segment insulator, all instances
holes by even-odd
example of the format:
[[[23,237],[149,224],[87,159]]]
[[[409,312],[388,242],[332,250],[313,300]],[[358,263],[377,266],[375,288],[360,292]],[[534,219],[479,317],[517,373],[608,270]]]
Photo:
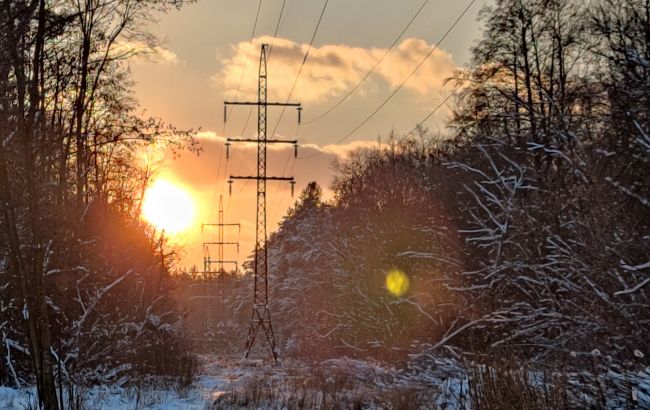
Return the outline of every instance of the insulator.
[[[291,188],[291,195],[293,198],[295,189],[295,184],[296,182],[292,180],[291,182],[290,180]]]
[[[294,158],[297,158],[298,152],[298,144],[296,144],[298,143],[294,144]]]
[[[302,123],[301,122],[301,117],[302,107],[298,107],[297,109],[298,113],[298,124]]]
[[[231,144],[230,142],[226,142],[225,144],[226,148],[226,159],[229,159],[230,157],[230,148]]]
[[[227,107],[228,106],[224,105],[223,110],[223,119],[224,125],[227,121]]]
[[[229,195],[232,195],[232,185],[233,181],[231,180],[228,181],[229,187]]]
[[[237,252],[239,255],[240,249],[240,245],[238,241],[236,245],[237,247]]]

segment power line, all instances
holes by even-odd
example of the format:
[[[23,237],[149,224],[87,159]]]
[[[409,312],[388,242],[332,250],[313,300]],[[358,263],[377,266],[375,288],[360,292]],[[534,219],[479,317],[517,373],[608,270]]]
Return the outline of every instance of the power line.
[[[283,168],[280,174],[281,176],[285,175],[286,170],[291,160],[291,157],[294,157],[293,163],[296,159],[297,147],[296,150],[293,154],[289,152],[286,160],[285,160]],[[273,213],[273,217],[277,216],[277,214],[281,205],[281,199],[277,199],[277,204]],[[300,127],[300,123],[298,123],[294,135],[293,139],[297,141],[298,139],[298,134]],[[276,186],[274,190],[274,195],[278,194],[281,189]]]
[[[286,4],[286,0],[283,0],[283,2],[281,8],[276,25],[274,32],[273,39],[270,46],[269,51],[268,60],[270,60],[273,49],[274,44],[281,24],[283,13]]]
[[[262,4],[262,0],[259,0],[255,19],[253,29],[251,35],[250,41],[249,41],[252,45],[255,34],[259,19]],[[247,67],[248,59],[245,59],[243,68],[240,77],[238,85],[235,96],[235,100],[238,97],[241,87],[246,69]]]
[[[285,102],[288,103],[291,98],[305,65],[319,29],[326,10],[329,2],[329,0],[325,0],[318,19],[309,42],[308,47],[302,61]],[[271,135],[275,135],[281,121],[286,110],[286,107],[283,107],[280,113],[276,124]],[[290,159],[288,158],[284,165],[281,175],[283,175],[286,169]],[[300,120],[295,135],[297,136],[300,125]],[[278,194],[278,189],[276,186],[274,193]],[[276,214],[279,207],[279,203],[276,209]],[[283,9],[284,7],[284,1],[283,3]],[[277,27],[276,29],[276,35],[277,33]]]
[[[254,23],[249,42],[252,45],[255,35],[261,10],[263,0],[259,0]],[[240,77],[237,89],[235,95],[235,100],[238,96],[240,91],[244,76],[247,67],[248,59],[245,59],[243,68]],[[225,176],[227,175],[229,162],[228,157],[224,167],[224,175],[223,190],[225,190],[227,182]],[[284,0],[274,35],[274,40],[280,25],[280,21],[282,16],[282,11],[285,5]],[[252,107],[243,128],[242,132],[242,136],[246,129],[252,113]],[[230,195],[228,198],[227,213],[229,213],[230,207]],[[225,127],[226,121],[224,121],[223,132],[223,137],[226,138]],[[231,113],[227,113],[225,120],[230,118]],[[219,163],[221,162],[221,155],[223,151],[223,147],[220,152]],[[217,175],[217,182],[219,179],[219,172]],[[216,189],[215,191],[215,199],[216,197]]]
[[[269,54],[266,60],[270,60],[272,49],[281,25],[283,14],[286,4],[286,0],[283,0],[281,8],[276,24],[271,45],[269,49]],[[252,113],[253,107],[250,107],[248,115],[241,133],[240,135],[243,137],[248,126]],[[262,0],[259,1],[257,13],[254,26],[253,31],[250,42],[252,43],[256,29],[260,11],[261,5]],[[240,78],[240,87],[243,76],[243,71],[242,73],[242,78]],[[244,68],[249,60],[246,59]],[[239,91],[239,86],[238,88],[237,94]],[[228,119],[230,114],[228,113]],[[225,137],[225,131],[224,134]]]
[[[292,164],[289,174],[291,174],[295,166],[296,159],[294,158],[292,162],[293,153],[289,152],[286,160],[285,161],[283,169],[280,175],[284,175],[290,163]],[[274,210],[272,214],[271,214],[274,220],[276,218],[281,206],[283,202],[281,199],[278,199]],[[276,188],[275,192],[276,194],[281,190],[285,190],[289,188],[285,185],[284,189],[280,188]]]
[[[404,138],[408,138],[410,136],[415,132],[426,122],[444,105],[445,105],[450,98],[456,94],[455,90],[454,92],[451,93],[446,97],[435,107],[420,121],[417,124],[411,131],[404,136]]]
[[[270,60],[273,47],[275,41],[281,25],[283,14],[286,4],[286,0],[283,0],[283,2],[279,13],[274,32],[272,41],[270,46],[268,55],[267,60]],[[240,136],[244,136],[250,120],[252,113],[253,107],[250,107],[249,112]],[[254,27],[250,42],[252,43],[258,20],[261,6],[261,0],[260,0]],[[248,60],[245,60],[245,67],[246,65]],[[240,80],[240,86],[241,84],[241,78]],[[230,113],[228,113],[229,118]],[[225,131],[224,134],[225,137]]]
[[[344,141],[350,137],[378,113],[397,93],[412,77],[428,59],[438,48],[439,46],[453,30],[477,0],[471,0],[458,17],[438,41],[430,50],[427,54],[415,67],[409,74],[389,95],[383,102],[354,128],[349,132],[338,140],[334,145],[337,145]],[[306,159],[321,154],[317,153],[310,156],[302,157],[299,159]]]
[[[210,206],[210,210],[208,216],[210,218],[212,218],[213,213],[214,209],[214,203],[216,202],[217,190],[218,192],[219,177],[221,169],[221,158],[223,149],[222,144],[219,144],[218,162],[217,165],[217,176],[213,195],[212,200]],[[224,129],[225,131],[225,126]]]
[[[369,77],[398,43],[424,8],[429,2],[429,0],[425,0],[416,11],[409,21],[382,56],[377,60],[373,66],[350,90],[340,99],[324,112],[311,119],[304,122],[305,125],[312,123],[322,118],[331,112],[350,97]]]
[[[435,45],[430,50],[427,54],[415,67],[409,74],[377,108],[352,130],[342,138],[337,141],[335,145],[339,144],[351,136],[377,114],[401,89],[412,77],[438,48],[439,46],[453,30],[456,26],[469,10],[476,0],[471,0],[468,5]]]
[[[252,45],[255,34],[259,19],[262,4],[262,0],[259,0],[253,27],[250,38],[249,43]],[[245,59],[236,91],[235,96],[235,100],[238,96],[243,82],[244,75],[247,67],[248,59]],[[223,127],[223,137],[226,138],[225,130],[227,119],[231,118],[230,117],[231,113],[229,112],[226,116]],[[228,163],[228,158],[224,169],[224,177],[227,175]],[[247,127],[250,117],[251,113],[250,112],[243,130]],[[224,179],[224,190],[226,185],[225,177]],[[219,178],[219,172],[217,175],[217,182]],[[221,159],[221,154],[218,162],[220,163]],[[223,149],[221,149],[220,154],[222,153]]]
[[[274,31],[273,38],[271,44],[269,48],[269,52],[267,57],[267,61],[270,60],[273,47],[278,33],[282,23],[283,13],[285,9],[286,4],[286,0],[283,0]],[[253,107],[250,107],[248,114],[240,135],[242,137],[244,136],[252,115]],[[248,185],[249,181],[247,179],[238,193],[241,193]],[[230,195],[228,201],[228,212],[230,208]],[[238,147],[233,147],[233,156]],[[251,42],[252,44],[253,37],[251,37]],[[259,14],[259,6],[258,8],[258,16]],[[227,175],[227,167],[225,172]],[[224,179],[224,184],[226,183]],[[257,24],[257,17],[256,22]]]
[[[261,8],[262,4],[262,0],[259,0],[254,25],[251,36],[251,44],[257,27]]]
[[[299,78],[306,63],[314,41],[321,23],[328,4],[330,0],[325,0],[317,22],[308,45],[308,47],[291,88],[288,96],[285,102],[288,102],[291,98]],[[277,122],[271,135],[274,136],[285,112],[286,108],[285,106],[281,111]]]

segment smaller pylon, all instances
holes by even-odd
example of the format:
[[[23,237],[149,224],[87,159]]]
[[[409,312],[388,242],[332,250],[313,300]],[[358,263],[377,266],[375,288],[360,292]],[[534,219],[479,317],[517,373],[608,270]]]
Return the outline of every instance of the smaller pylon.
[[[217,259],[213,260],[209,257],[209,252],[204,252],[204,272],[208,273],[212,272],[212,265],[215,264],[219,267],[216,272],[219,276],[225,274],[224,265],[227,264],[231,264],[235,266],[235,270],[239,269],[237,261],[227,260],[224,259],[224,246],[236,246],[237,253],[239,253],[240,246],[239,242],[226,242],[224,239],[224,229],[227,227],[237,227],[240,233],[241,231],[241,225],[238,223],[224,223],[223,195],[220,195],[219,200],[218,223],[206,223],[202,224],[202,230],[206,227],[217,227],[217,241],[203,242],[204,250],[208,250],[210,246],[217,246],[218,252]]]
[[[225,315],[225,278],[226,274],[225,265],[234,265],[235,272],[239,269],[237,260],[224,260],[224,246],[231,245],[237,247],[237,253],[239,253],[239,242],[226,242],[224,239],[224,231],[226,227],[237,227],[241,232],[241,225],[238,223],[224,223],[223,196],[220,194],[219,203],[218,223],[206,223],[202,224],[202,230],[206,227],[217,227],[217,241],[203,242],[203,269],[202,276],[206,282],[213,282],[216,278],[216,284],[219,291],[219,295],[221,302],[221,315]],[[206,294],[206,316],[204,328],[204,334],[210,334],[214,335],[212,315],[212,307],[211,302],[213,297]],[[217,259],[212,259],[210,255],[210,246],[217,246]],[[217,270],[213,269],[216,264]]]

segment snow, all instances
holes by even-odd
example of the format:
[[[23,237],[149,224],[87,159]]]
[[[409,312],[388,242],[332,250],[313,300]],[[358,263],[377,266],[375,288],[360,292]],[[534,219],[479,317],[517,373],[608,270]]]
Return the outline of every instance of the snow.
[[[635,286],[631,288],[621,290],[614,293],[615,296],[618,296],[633,293],[644,287],[646,285],[650,283],[650,278],[646,278],[645,280],[639,283]]]
[[[157,388],[146,388],[142,389],[132,388],[123,388],[115,386],[96,386],[84,392],[82,402],[83,408],[92,409],[114,409],[118,410],[137,409],[174,410],[178,409],[199,410],[204,409],[208,400],[197,387],[186,391],[178,391],[173,389]],[[33,408],[36,398],[35,388],[23,389],[14,389],[6,387],[0,387],[0,409],[18,409]],[[67,399],[65,392],[63,400]]]
[[[33,392],[30,390],[23,390],[13,389],[8,387],[0,386],[0,408],[8,409],[19,408],[23,408],[27,407],[26,404],[30,402],[30,398],[27,396],[31,394],[33,397]]]
[[[210,358],[202,357],[204,364],[200,374],[188,388],[182,388],[173,383],[164,381],[152,382],[146,387],[121,387],[116,385],[91,387],[83,392],[82,407],[89,409],[96,409],[135,410],[139,409],[162,410],[201,410],[205,408],[240,379],[243,373],[236,370],[232,362],[225,366],[220,362]],[[36,391],[34,387],[18,389],[0,386],[0,409],[19,409],[32,408],[35,401]],[[64,391],[64,402],[68,396]]]
[[[339,404],[349,404],[361,398],[365,408],[388,408],[392,404],[383,402],[389,392],[404,391],[406,397],[421,395],[434,402],[437,409],[472,409],[468,397],[471,371],[456,360],[428,353],[412,355],[404,368],[397,368],[378,361],[353,359],[344,357],[313,363],[287,359],[276,366],[269,361],[259,360],[242,360],[235,358],[220,358],[210,355],[199,356],[201,367],[198,375],[189,387],[183,389],[173,382],[161,380],[144,382],[145,387],[96,386],[83,390],[81,407],[89,409],[144,410],[204,410],[215,408],[215,404],[229,408],[291,408],[291,397],[300,387],[304,398],[305,391],[312,393],[310,404],[317,405],[325,400],[338,400]],[[34,408],[36,394],[34,387],[18,389],[0,386],[0,409],[17,409]],[[650,406],[650,367],[636,373],[638,382],[633,392],[639,406]],[[251,386],[259,390],[258,395],[269,390],[275,403],[242,401],[241,393],[250,390]],[[619,373],[611,371],[598,377],[611,383],[622,383],[630,379]],[[622,398],[614,396],[607,400],[611,408],[617,408]],[[543,382],[541,375],[531,372],[529,377],[538,384]],[[580,375],[574,374],[571,384],[580,388]],[[320,385],[310,385],[316,379]]]

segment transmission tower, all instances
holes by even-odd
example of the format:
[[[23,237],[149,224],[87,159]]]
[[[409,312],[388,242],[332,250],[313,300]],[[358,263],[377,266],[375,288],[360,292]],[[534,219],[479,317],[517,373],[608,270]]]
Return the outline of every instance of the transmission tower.
[[[277,362],[277,354],[269,306],[266,216],[267,181],[288,181],[291,185],[292,195],[295,184],[294,177],[272,177],[266,175],[267,159],[267,144],[294,144],[294,155],[297,156],[297,140],[267,139],[267,110],[269,106],[290,107],[297,107],[299,123],[302,109],[300,103],[267,102],[267,44],[262,44],[259,65],[258,88],[258,100],[250,102],[224,101],[224,120],[227,118],[227,106],[257,106],[258,112],[258,132],[257,139],[227,138],[226,147],[226,153],[229,157],[229,148],[232,142],[252,142],[257,144],[257,176],[230,176],[229,182],[231,194],[233,180],[255,180],[257,184],[257,199],[256,232],[254,269],[254,295],[250,326],[246,343],[245,358],[249,355],[260,328],[264,333],[275,361]]]
[[[237,247],[237,252],[239,252],[239,242],[226,242],[224,239],[224,231],[226,227],[237,227],[241,231],[241,227],[239,223],[224,223],[223,198],[221,194],[219,200],[218,223],[208,223],[202,224],[202,230],[206,227],[217,227],[217,241],[203,243],[204,255],[204,268],[202,273],[205,281],[210,282],[216,281],[217,287],[220,293],[221,307],[221,315],[225,314],[225,308],[224,304],[225,296],[225,278],[226,272],[224,268],[226,264],[234,265],[236,271],[238,269],[238,265],[237,261],[229,260],[224,260],[224,246],[232,245]],[[207,295],[205,311],[204,334],[212,331],[213,325],[212,308],[211,303],[213,298]],[[210,257],[209,246],[217,246],[217,250],[218,254],[217,259],[214,260]],[[216,273],[211,266],[216,264],[217,266]]]

